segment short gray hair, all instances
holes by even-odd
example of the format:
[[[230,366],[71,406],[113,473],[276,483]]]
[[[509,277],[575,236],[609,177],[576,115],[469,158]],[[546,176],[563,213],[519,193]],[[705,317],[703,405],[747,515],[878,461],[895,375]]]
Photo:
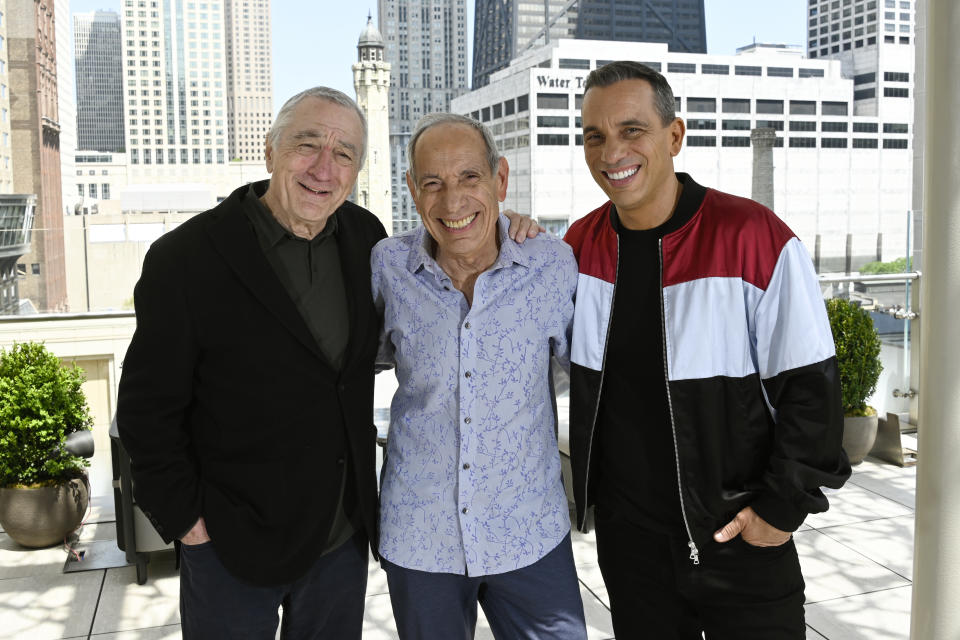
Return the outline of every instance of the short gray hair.
[[[590,72],[584,84],[584,95],[594,87],[603,88],[622,81],[634,79],[643,80],[650,84],[654,94],[654,106],[663,126],[670,125],[676,118],[674,94],[671,87],[663,75],[650,67],[641,63],[633,61],[613,61]]]
[[[433,127],[444,124],[453,124],[464,125],[477,131],[483,140],[485,148],[487,161],[491,174],[496,174],[498,168],[500,157],[494,138],[488,127],[478,121],[466,116],[450,113],[432,113],[424,116],[418,122],[407,146],[407,154],[410,167],[409,172],[416,183],[415,154],[415,148],[418,141],[424,132]]]
[[[367,124],[365,116],[355,101],[341,91],[323,86],[318,86],[303,91],[295,95],[286,101],[279,111],[267,135],[267,143],[275,150],[278,141],[284,129],[288,124],[294,110],[301,101],[307,98],[316,98],[339,105],[354,111],[360,119],[363,137],[360,158],[358,166],[362,166],[366,155],[367,143]]]

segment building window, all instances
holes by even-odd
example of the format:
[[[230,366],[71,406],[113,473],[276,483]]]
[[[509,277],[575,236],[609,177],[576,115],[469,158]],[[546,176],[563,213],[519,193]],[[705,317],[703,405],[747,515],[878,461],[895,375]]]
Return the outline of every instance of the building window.
[[[565,146],[569,145],[569,135],[565,134],[538,134],[537,139],[538,145]]]
[[[470,115],[471,118],[475,121],[479,122],[480,120],[480,112],[478,111],[473,111]]]
[[[842,102],[823,101],[821,104],[821,114],[825,116],[844,116],[848,115],[848,103]]]
[[[905,98],[909,97],[909,88],[891,87],[884,87],[884,97],[900,97]]]
[[[852,148],[865,148],[874,149],[878,148],[878,143],[877,139],[873,138],[868,138],[864,139],[860,138],[854,138],[852,141]]]
[[[698,136],[692,135],[686,137],[687,146],[696,147],[716,147],[716,136]]]
[[[481,122],[490,122],[490,107],[483,107],[481,110]]]
[[[883,149],[906,149],[908,145],[908,141],[905,139],[883,139]]]
[[[908,133],[908,124],[904,123],[883,123],[883,132],[886,133],[900,134],[904,134]]]
[[[722,146],[727,147],[750,147],[750,138],[745,136],[722,136]]]
[[[538,109],[569,109],[569,94],[562,94],[546,93],[544,94],[537,94],[537,105]]]
[[[872,99],[876,97],[876,90],[873,86],[872,88],[856,90],[854,93],[854,100]]]
[[[673,73],[696,74],[696,64],[668,62],[667,67],[668,73]]]
[[[756,107],[757,113],[772,114],[783,114],[784,110],[784,105],[782,100],[757,99]]]
[[[827,121],[821,123],[821,131],[826,132],[848,132],[848,122],[825,122]]]
[[[492,106],[493,119],[497,119],[502,118],[503,114],[502,107],[502,103],[497,103]]]
[[[816,121],[790,121],[789,126],[789,131],[816,131]]]
[[[724,75],[729,75],[729,65],[703,63],[701,66],[701,74]]]
[[[528,93],[518,97],[517,100],[517,113],[522,113],[527,111],[529,107],[529,97]]]
[[[107,183],[103,183],[101,186],[102,199],[106,200],[110,200],[110,185]]]
[[[716,112],[716,98],[702,98],[692,97],[687,99],[687,112]]]
[[[728,120],[726,119],[722,121],[722,130],[750,130],[751,126],[750,120]]]
[[[97,189],[97,185],[95,183],[91,183],[90,185],[89,183],[89,196],[92,198],[98,198],[97,193],[98,193]]]
[[[569,127],[569,117],[565,116],[537,116],[537,126],[546,128],[553,127],[559,127],[564,128]]]
[[[84,195],[84,184],[80,183],[77,184],[78,191],[78,195],[81,197],[85,196]]]
[[[790,100],[790,114],[795,115],[816,115],[816,102],[813,101]]]
[[[503,105],[504,114],[509,116],[515,114],[515,103],[513,99],[511,99],[504,102]]]
[[[789,140],[789,147],[794,148],[812,148],[816,147],[816,138],[806,137],[791,137]]]
[[[686,126],[688,130],[716,130],[716,120],[712,119],[687,119]]]
[[[876,133],[878,130],[878,124],[874,122],[853,122],[853,132],[858,133]]]
[[[724,98],[722,101],[722,113],[750,113],[750,99],[742,99]]]
[[[785,67],[767,67],[767,77],[794,77],[794,69]]]
[[[753,66],[735,65],[735,75],[748,76],[762,76],[762,67],[758,66]]]
[[[756,120],[756,128],[769,128],[773,129],[777,131],[784,131],[784,125],[783,121],[779,120]]]
[[[650,68],[659,72],[661,71],[662,67],[660,62],[645,61],[640,63]],[[598,60],[598,68],[602,66]]]
[[[31,266],[31,271],[32,275],[40,275],[40,264],[38,263],[32,263]]]
[[[884,72],[884,81],[891,82],[909,82],[909,73],[901,72]]]
[[[875,82],[876,78],[876,72],[870,72],[868,73],[858,74],[854,76],[854,85],[866,84]]]
[[[821,139],[821,148],[847,148],[847,138],[829,138],[825,137]]]
[[[582,110],[583,94],[576,94],[574,99],[575,105],[574,109],[575,108],[577,110]]]
[[[583,135],[581,134],[575,134],[575,145],[579,146],[583,146]]]
[[[799,78],[813,78],[815,77],[820,78],[824,77],[824,69],[806,68],[799,68]]]
[[[579,59],[559,58],[559,69],[571,69],[590,70],[590,61],[586,59]]]

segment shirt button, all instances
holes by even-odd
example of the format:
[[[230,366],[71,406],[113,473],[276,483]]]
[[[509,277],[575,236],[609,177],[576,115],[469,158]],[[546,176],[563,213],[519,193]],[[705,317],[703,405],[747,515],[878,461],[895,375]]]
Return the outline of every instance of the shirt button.
[[[463,507],[461,511],[463,514],[467,514],[468,513],[468,509],[467,507]]]
[[[470,469],[470,464],[468,463],[464,463],[462,466],[464,470],[466,470]]]
[[[468,371],[464,374],[466,379],[471,377],[471,372]]]
[[[465,419],[464,417],[464,423],[468,424],[471,423],[471,419],[470,417],[466,417]]]
[[[466,322],[464,326],[465,329],[469,329],[471,328],[471,324],[470,322]]]

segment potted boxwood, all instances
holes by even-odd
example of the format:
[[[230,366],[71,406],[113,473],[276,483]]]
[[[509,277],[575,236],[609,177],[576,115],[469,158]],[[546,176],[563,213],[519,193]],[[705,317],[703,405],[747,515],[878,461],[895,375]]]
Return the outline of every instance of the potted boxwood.
[[[0,349],[0,525],[16,542],[29,547],[49,546],[60,541],[80,524],[88,506],[89,488],[84,469],[89,462],[67,450],[68,436],[91,430],[92,420],[81,385],[84,380],[81,370],[75,366],[63,367],[59,359],[40,343],[15,343],[10,350]]]
[[[851,464],[860,464],[872,448],[877,434],[878,417],[875,408],[867,406],[866,400],[874,393],[882,367],[879,357],[881,346],[879,337],[869,313],[857,304],[844,299],[834,298],[826,302],[828,315],[834,339],[840,378],[844,416],[843,446],[847,453]]]

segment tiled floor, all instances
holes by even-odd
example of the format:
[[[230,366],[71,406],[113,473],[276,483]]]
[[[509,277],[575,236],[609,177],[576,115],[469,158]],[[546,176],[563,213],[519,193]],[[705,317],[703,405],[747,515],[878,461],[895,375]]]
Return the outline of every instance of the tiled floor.
[[[911,594],[915,467],[902,469],[869,459],[855,469],[853,477],[843,489],[831,493],[831,510],[809,518],[796,537],[807,586],[808,640],[895,640],[908,638]],[[129,640],[168,640],[180,637],[178,602],[178,580],[171,551],[152,554],[147,584],[137,586],[133,567],[65,574],[61,572],[67,554],[61,549],[25,550],[0,533],[0,638],[31,640],[82,638]],[[597,565],[593,535],[574,533],[574,549],[591,640],[613,638],[606,591]],[[363,639],[386,640],[396,637],[384,573],[371,563]],[[115,538],[111,500],[97,499],[91,524],[84,528],[77,546]],[[476,638],[493,638],[482,613]]]

